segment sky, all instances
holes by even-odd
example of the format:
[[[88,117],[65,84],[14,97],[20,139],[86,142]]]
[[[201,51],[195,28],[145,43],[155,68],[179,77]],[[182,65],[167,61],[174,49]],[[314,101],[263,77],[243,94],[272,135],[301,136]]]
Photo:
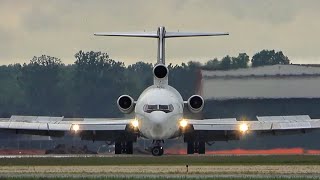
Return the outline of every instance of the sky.
[[[29,62],[32,57],[44,54],[60,58],[64,64],[71,64],[75,61],[74,54],[80,50],[88,51],[92,50],[107,52],[113,60],[124,61],[126,65],[141,61],[156,63],[157,41],[153,39],[106,37],[94,37],[93,32],[150,31],[156,31],[158,26],[165,26],[167,31],[224,32],[229,32],[231,36],[169,39],[166,42],[166,62],[178,64],[192,60],[203,62],[216,57],[220,58],[226,55],[236,56],[240,53],[246,52],[250,57],[255,53],[263,49],[271,49],[280,50],[291,59],[292,63],[315,63],[320,64],[320,10],[320,0],[314,0],[228,0],[161,0],[157,1],[143,0],[43,0],[0,0],[0,64],[8,64]]]

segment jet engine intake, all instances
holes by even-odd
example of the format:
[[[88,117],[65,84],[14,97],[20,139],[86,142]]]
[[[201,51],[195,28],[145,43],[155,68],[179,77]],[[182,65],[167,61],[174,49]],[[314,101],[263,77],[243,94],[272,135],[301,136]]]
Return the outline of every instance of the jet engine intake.
[[[167,67],[166,66],[162,64],[159,64],[155,66],[153,70],[154,76],[158,78],[159,79],[165,78],[168,74],[168,72],[169,72]]]
[[[190,97],[187,102],[188,103],[188,107],[189,111],[193,113],[197,113],[201,112],[204,106],[204,101],[202,97],[198,95],[194,95]]]
[[[134,110],[134,99],[128,95],[123,95],[118,98],[117,103],[119,110],[123,113],[129,114],[130,113]]]

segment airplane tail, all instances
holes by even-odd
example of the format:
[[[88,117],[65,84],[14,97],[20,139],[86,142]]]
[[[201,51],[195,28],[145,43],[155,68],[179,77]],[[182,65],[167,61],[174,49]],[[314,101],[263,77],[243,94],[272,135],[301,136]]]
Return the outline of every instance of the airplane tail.
[[[207,36],[218,36],[229,35],[229,33],[222,32],[208,33],[187,32],[167,32],[165,31],[165,27],[159,27],[157,32],[134,32],[136,33],[130,32],[115,32],[107,33],[109,32],[94,33],[94,35],[99,36],[113,36],[132,37],[136,37],[153,38],[157,38],[158,40],[158,53],[157,64],[161,64],[165,65],[165,39],[168,38],[187,37]]]
[[[102,32],[98,33],[94,33],[95,36],[113,36],[132,37],[136,37],[155,38],[159,38],[159,35],[155,32],[126,32],[128,33],[120,32],[109,32],[111,33],[105,32]],[[187,37],[206,36],[216,36],[229,35],[229,33],[221,32],[209,33],[205,33],[187,32],[166,32],[164,38],[172,38],[183,37]]]
[[[186,37],[191,37],[208,36],[218,36],[229,35],[229,33],[223,32],[206,33],[189,32],[167,32],[165,36],[165,38],[169,38]]]

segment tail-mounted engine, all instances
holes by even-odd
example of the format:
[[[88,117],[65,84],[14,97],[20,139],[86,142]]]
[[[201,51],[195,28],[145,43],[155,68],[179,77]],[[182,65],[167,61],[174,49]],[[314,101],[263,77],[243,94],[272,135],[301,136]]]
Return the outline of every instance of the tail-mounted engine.
[[[201,112],[204,106],[204,101],[202,97],[198,95],[194,95],[190,97],[187,102],[189,111],[193,113],[197,113]]]
[[[117,101],[117,104],[120,111],[127,114],[131,113],[134,109],[135,103],[134,104],[134,99],[128,95],[123,95],[119,97]]]
[[[153,70],[154,76],[159,79],[162,79],[168,76],[168,72],[169,72],[168,68],[164,65],[163,64],[159,64],[155,66]]]

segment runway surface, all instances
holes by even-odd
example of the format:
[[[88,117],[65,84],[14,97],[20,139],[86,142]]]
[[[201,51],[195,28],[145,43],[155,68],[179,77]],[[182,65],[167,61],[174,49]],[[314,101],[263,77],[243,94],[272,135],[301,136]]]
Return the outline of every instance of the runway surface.
[[[129,154],[131,155],[125,154],[118,155],[112,154],[46,154],[44,155],[0,155],[0,159],[3,158],[74,158],[85,157],[83,158],[90,157],[110,157],[108,158],[117,157],[142,157],[140,158],[149,157],[156,157],[149,154]],[[179,155],[165,155],[160,158],[171,157],[242,157],[253,157],[258,156],[262,157],[271,156],[320,156],[319,154],[287,154],[289,155],[283,154],[212,154],[196,155],[198,154],[190,155],[184,155],[186,154],[181,155],[177,154]]]

